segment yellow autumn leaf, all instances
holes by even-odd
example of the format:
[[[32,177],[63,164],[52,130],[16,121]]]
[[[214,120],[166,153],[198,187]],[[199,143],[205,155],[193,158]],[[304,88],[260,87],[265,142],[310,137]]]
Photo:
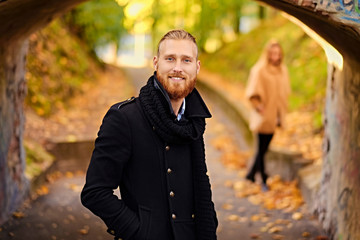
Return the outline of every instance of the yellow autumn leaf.
[[[36,191],[37,194],[41,196],[42,195],[47,195],[49,192],[49,190],[47,186],[43,185],[44,186],[39,187]]]
[[[68,178],[73,178],[74,176],[74,174],[72,172],[68,171],[65,173],[65,177]]]
[[[270,233],[277,233],[283,231],[283,227],[279,226],[275,226],[271,228],[267,231]]]
[[[260,237],[260,235],[258,234],[252,233],[251,235],[250,233],[250,238],[253,239],[259,239]]]
[[[236,181],[233,185],[233,189],[236,191],[240,191],[244,189],[246,187],[246,183],[243,181]]]
[[[226,218],[230,221],[238,221],[239,220],[239,216],[234,214],[230,215]]]
[[[88,229],[81,229],[79,230],[80,234],[85,235],[87,235],[89,231]]]
[[[75,184],[70,184],[69,187],[72,191],[77,192],[79,192],[80,193],[82,189],[82,186]]]
[[[281,235],[274,235],[273,234],[272,239],[277,240],[281,240],[285,239],[285,236]]]
[[[251,216],[251,221],[254,221],[255,222],[260,220],[260,216],[258,215],[255,215]]]
[[[233,209],[233,205],[228,203],[226,203],[222,205],[222,208],[226,210],[232,210]]]
[[[21,218],[25,217],[25,214],[22,212],[16,211],[18,212],[14,212],[13,215],[15,218]]]
[[[293,212],[292,219],[297,220],[303,219],[301,218],[303,217],[302,213],[298,212],[295,212],[294,214]]]

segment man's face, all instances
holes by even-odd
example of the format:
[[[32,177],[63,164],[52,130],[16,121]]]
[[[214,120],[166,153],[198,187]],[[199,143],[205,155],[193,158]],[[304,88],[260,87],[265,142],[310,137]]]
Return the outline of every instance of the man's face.
[[[159,55],[154,57],[153,62],[155,69],[157,72],[157,77],[159,81],[163,86],[167,92],[171,100],[178,100],[186,97],[192,91],[195,86],[197,75],[200,69],[200,62],[197,58],[197,49],[195,43],[189,40],[177,40],[167,39],[160,44]]]
[[[268,56],[268,60],[271,65],[278,66],[281,64],[282,60],[282,52],[279,46],[278,45],[274,45],[269,49]]]

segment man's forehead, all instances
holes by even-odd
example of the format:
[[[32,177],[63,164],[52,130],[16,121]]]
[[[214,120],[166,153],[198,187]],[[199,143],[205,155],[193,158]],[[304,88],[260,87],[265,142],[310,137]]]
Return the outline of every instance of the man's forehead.
[[[185,39],[181,39],[177,40],[173,39],[166,39],[160,44],[159,49],[160,55],[164,54],[169,55],[167,54],[180,55],[186,55],[196,57],[197,53],[197,47],[195,43],[193,41]]]

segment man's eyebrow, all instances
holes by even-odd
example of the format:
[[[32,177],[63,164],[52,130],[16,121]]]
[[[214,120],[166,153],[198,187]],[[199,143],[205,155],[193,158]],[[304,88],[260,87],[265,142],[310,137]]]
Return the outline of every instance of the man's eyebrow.
[[[179,55],[173,54],[165,54],[164,57],[176,57]],[[192,59],[196,57],[192,57],[188,55],[180,55],[181,58],[188,58]]]

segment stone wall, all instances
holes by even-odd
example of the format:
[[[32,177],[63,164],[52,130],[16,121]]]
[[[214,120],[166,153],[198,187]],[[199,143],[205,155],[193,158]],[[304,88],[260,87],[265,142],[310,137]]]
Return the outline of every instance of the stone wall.
[[[0,1],[0,106],[0,224],[7,220],[12,211],[16,209],[22,201],[28,192],[29,185],[24,174],[25,164],[25,154],[23,145],[24,117],[23,105],[26,92],[25,70],[26,55],[28,48],[28,43],[27,39],[30,34],[43,27],[61,14],[69,10],[84,0],[12,0],[10,1]]]
[[[360,65],[359,61],[349,60],[344,62],[344,68],[342,71],[333,66],[329,66],[325,118],[324,160],[319,199],[317,209],[320,219],[328,233],[335,239],[360,239],[360,190],[359,186],[360,180],[360,72],[359,74]]]
[[[0,49],[0,83],[0,173],[0,223],[2,223],[11,212],[15,210],[26,194],[28,189],[28,183],[24,175],[25,163],[25,154],[23,146],[24,117],[23,104],[26,93],[25,70],[26,55],[28,47],[27,41],[23,42],[15,42],[5,48]]]

